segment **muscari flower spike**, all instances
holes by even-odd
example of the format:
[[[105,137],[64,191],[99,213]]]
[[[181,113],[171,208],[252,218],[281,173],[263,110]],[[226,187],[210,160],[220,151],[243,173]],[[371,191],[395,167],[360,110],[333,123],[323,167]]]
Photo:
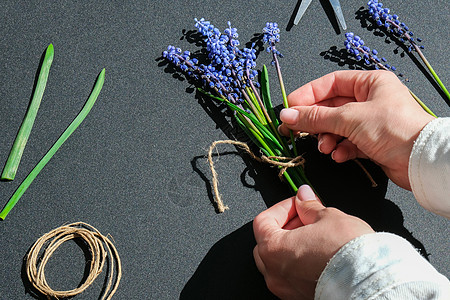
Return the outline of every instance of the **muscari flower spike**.
[[[257,78],[258,72],[254,69],[256,65],[256,51],[253,44],[251,48],[245,48],[241,51],[238,47],[240,44],[238,37],[237,29],[232,27],[229,21],[228,26],[223,33],[208,21],[203,18],[199,19],[195,18],[195,26],[198,30],[205,38],[207,52],[210,63],[207,65],[202,64],[198,65],[198,60],[194,58],[190,59],[190,53],[170,45],[167,50],[163,52],[163,57],[170,61],[182,71],[195,79],[201,78],[205,86],[211,88],[231,102],[237,104],[243,103],[245,96],[242,91],[251,85],[259,86],[259,83],[253,81]]]
[[[367,4],[369,9],[369,13],[375,21],[378,26],[384,27],[399,38],[400,41],[404,43],[409,42],[408,49],[409,52],[413,51],[417,47],[421,49],[425,49],[423,45],[417,45],[417,42],[423,41],[419,38],[413,38],[414,34],[405,23],[401,22],[397,14],[390,14],[390,9],[383,7],[383,3],[382,3],[377,0],[370,0]]]
[[[360,37],[356,35],[352,32],[345,33],[346,40],[343,42],[348,52],[354,56],[358,62],[359,61],[363,60],[367,66],[373,66],[374,69],[380,69],[396,71],[396,67],[390,65],[385,62],[387,62],[386,58],[382,57],[378,57],[378,51],[374,49],[370,49]]]
[[[376,22],[377,26],[384,26],[388,30],[399,38],[399,41],[403,42],[408,48],[408,52],[416,51],[436,81],[442,91],[446,96],[449,101],[446,102],[450,107],[450,94],[449,92],[439,77],[423,54],[421,50],[425,47],[421,45],[419,47],[418,42],[423,41],[419,38],[413,38],[413,33],[406,24],[400,21],[398,16],[394,14],[390,14],[389,8],[383,8],[383,4],[377,0],[370,0],[368,3],[369,13]]]
[[[275,59],[277,56],[281,58],[284,56],[276,49],[276,45],[280,40],[280,30],[277,23],[267,22],[265,27],[263,29],[263,42],[268,44],[269,45],[266,50],[268,53],[272,53],[274,57],[272,64],[275,64]]]

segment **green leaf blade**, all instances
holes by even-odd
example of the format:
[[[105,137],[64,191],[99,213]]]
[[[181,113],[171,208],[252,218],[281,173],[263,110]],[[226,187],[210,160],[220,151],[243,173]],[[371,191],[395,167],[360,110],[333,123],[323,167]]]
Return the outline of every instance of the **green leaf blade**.
[[[273,105],[271,101],[270,91],[269,78],[267,68],[264,64],[263,67],[261,74],[261,94],[263,101],[265,107],[276,129],[279,125],[279,122],[274,111]]]
[[[80,112],[55,143],[24,180],[0,213],[0,219],[4,220],[11,210],[16,204],[36,177],[49,161],[62,145],[70,136],[87,116],[94,104],[103,86],[105,75],[105,69],[103,69],[98,77],[94,87],[88,99]]]
[[[40,70],[40,71],[34,92],[31,101],[17,135],[12,147],[6,163],[1,176],[1,180],[6,180],[10,181],[14,180],[16,174],[26,145],[36,118],[39,107],[43,96],[54,55],[54,49],[51,43],[47,48]]]

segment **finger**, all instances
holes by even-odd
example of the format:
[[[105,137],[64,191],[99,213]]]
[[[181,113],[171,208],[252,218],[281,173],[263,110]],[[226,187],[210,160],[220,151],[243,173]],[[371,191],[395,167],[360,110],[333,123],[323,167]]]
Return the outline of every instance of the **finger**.
[[[283,228],[283,229],[288,230],[296,229],[297,228],[303,226],[303,224],[298,216],[296,216],[286,224]]]
[[[309,185],[302,185],[299,189],[296,196],[295,203],[297,212],[300,219],[304,225],[312,224],[316,222],[320,217],[319,213],[326,208],[322,204],[319,199]]]
[[[285,200],[278,203],[259,214],[253,221],[253,228],[256,241],[259,243],[267,236],[273,232],[281,229],[292,219],[297,215],[296,209],[294,203],[295,196]]]
[[[339,71],[324,76],[305,85],[289,95],[288,99],[290,108],[286,109],[280,113],[280,118],[284,124],[281,126],[280,131],[284,134],[287,129],[312,133],[322,133],[327,132],[337,134],[349,138],[351,133],[363,122],[371,118],[374,111],[372,106],[365,105],[365,101],[372,99],[381,99],[377,105],[381,105],[386,97],[383,93],[386,89],[398,86],[398,79],[392,72],[380,71]]]
[[[286,130],[301,131],[311,133],[331,133],[346,137],[350,135],[354,128],[366,119],[364,110],[360,108],[360,103],[353,102],[339,107],[313,106],[300,106],[284,109],[280,112],[280,118],[283,123],[280,127],[280,130],[283,134]]]
[[[290,134],[291,130],[285,125],[287,124],[281,123],[278,128],[278,132],[282,135],[288,137],[290,137]],[[297,131],[292,131],[295,137],[296,136],[300,134],[300,131],[296,130]]]
[[[253,250],[253,255],[255,262],[256,265],[259,271],[264,275],[266,274],[266,269],[264,264],[259,254],[259,250],[258,245],[256,245]]]
[[[339,163],[345,162],[352,159],[359,158],[367,158],[367,156],[359,150],[357,146],[345,138],[343,141],[338,144],[337,144],[335,149],[332,153],[332,159]]]
[[[288,100],[289,106],[310,105],[317,104],[323,101],[338,97],[346,97],[350,99],[352,98],[357,101],[366,101],[371,82],[370,76],[374,76],[374,73],[363,71],[337,71],[324,76],[308,83],[288,95]]]
[[[318,135],[318,148],[320,152],[325,154],[329,154],[335,149],[338,144],[343,138],[343,137],[338,135],[332,134],[323,133]]]
[[[288,129],[285,125],[281,124],[282,125],[279,125],[277,129],[279,134],[283,135],[284,136],[290,137],[290,133],[291,133],[290,129]],[[292,131],[294,137],[299,137],[301,133],[300,131]]]

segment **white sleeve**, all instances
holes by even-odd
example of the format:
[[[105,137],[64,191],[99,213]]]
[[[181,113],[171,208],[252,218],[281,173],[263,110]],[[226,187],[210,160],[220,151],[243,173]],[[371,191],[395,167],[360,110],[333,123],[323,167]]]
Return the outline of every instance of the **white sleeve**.
[[[388,233],[373,233],[361,236],[351,241],[342,247],[330,261],[322,273],[317,284],[315,294],[315,300],[319,300],[380,299],[441,299],[450,300],[450,282],[446,277],[436,271],[431,264],[418,253],[408,241],[396,235]]]
[[[426,125],[415,142],[409,160],[409,169],[408,174],[411,187],[416,199],[424,208],[444,217],[450,218],[450,196],[449,192],[450,188],[450,118],[437,118]]]

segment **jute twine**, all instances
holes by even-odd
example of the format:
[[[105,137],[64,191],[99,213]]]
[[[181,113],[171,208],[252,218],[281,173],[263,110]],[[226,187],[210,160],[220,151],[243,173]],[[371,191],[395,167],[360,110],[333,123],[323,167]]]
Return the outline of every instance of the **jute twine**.
[[[111,299],[118,287],[122,274],[120,257],[115,247],[108,237],[101,234],[97,229],[90,225],[83,222],[76,222],[71,224],[59,227],[49,232],[38,239],[31,248],[26,257],[26,273],[30,282],[35,289],[44,295],[49,299],[55,299],[71,297],[79,294],[88,288],[102,271],[104,265],[108,255],[108,260],[109,264],[107,270],[107,284],[103,291],[101,299]],[[71,290],[63,291],[54,291],[48,284],[45,277],[45,267],[51,256],[60,245],[67,241],[76,238],[81,238],[88,246],[91,256],[89,274],[79,287]],[[44,249],[42,255],[38,255],[43,247]],[[116,268],[117,274],[113,274]],[[115,261],[117,265],[115,268]]]
[[[212,158],[214,149],[220,144],[229,144],[234,145],[240,148],[250,155],[251,158],[257,161],[269,164],[274,166],[278,166],[280,169],[278,176],[282,179],[283,174],[289,167],[303,166],[305,162],[304,158],[302,156],[298,156],[294,158],[289,157],[275,156],[267,156],[263,155],[260,157],[256,156],[250,149],[248,145],[245,143],[233,140],[219,140],[212,143],[209,148],[208,155],[208,160],[210,168],[212,175],[212,180],[214,196],[214,201],[217,207],[217,212],[222,213],[229,208],[224,205],[218,189],[218,175],[215,169],[213,160]],[[373,187],[377,187],[377,184],[371,175],[363,165],[358,159],[354,159],[355,163],[361,168],[367,177],[370,181]],[[309,134],[304,134],[300,136],[305,136]]]
[[[228,206],[224,205],[219,192],[218,185],[218,176],[214,166],[214,163],[212,158],[214,149],[221,144],[229,144],[234,145],[240,148],[250,155],[251,158],[257,161],[269,164],[280,168],[279,177],[282,178],[283,174],[287,169],[291,167],[302,166],[304,163],[304,159],[301,155],[294,158],[289,157],[275,156],[267,156],[263,155],[260,157],[256,156],[250,149],[248,145],[245,143],[233,140],[219,140],[211,143],[208,153],[208,160],[212,175],[212,180],[214,195],[214,200],[216,204],[218,212],[221,213],[228,209]]]

